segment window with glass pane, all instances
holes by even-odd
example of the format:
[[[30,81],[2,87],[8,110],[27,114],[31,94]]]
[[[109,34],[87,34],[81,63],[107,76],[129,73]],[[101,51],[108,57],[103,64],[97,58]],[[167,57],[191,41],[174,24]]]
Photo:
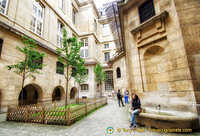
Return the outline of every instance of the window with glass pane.
[[[60,74],[64,74],[64,64],[60,63],[62,62],[57,62],[56,69],[56,73]]]
[[[109,48],[109,44],[104,44],[104,49],[108,49]]]
[[[113,90],[114,86],[113,79],[113,72],[111,71],[106,71],[106,78],[107,80],[105,82],[105,90]]]
[[[84,91],[88,91],[89,89],[89,85],[87,84],[82,84],[81,86],[81,90]]]
[[[108,62],[110,59],[110,53],[108,52],[103,54],[106,56],[105,57],[105,62]]]
[[[94,20],[94,30],[97,34],[97,22],[98,21]]]
[[[110,31],[109,24],[103,24],[103,36],[105,36],[109,35]]]
[[[72,20],[75,25],[76,23],[76,12],[74,8],[72,10]]]
[[[63,30],[64,26],[63,23],[61,23],[58,19],[57,26],[57,46],[61,48],[63,47]]]
[[[83,58],[88,58],[89,54],[88,53],[88,40],[89,39],[85,38],[83,40],[82,38],[83,45],[80,49],[82,59]]]
[[[149,19],[155,15],[155,12],[153,0],[148,0],[142,4],[139,8],[140,23],[142,23]]]
[[[0,0],[0,13],[1,13],[5,14],[6,12],[7,7],[8,3],[7,5],[8,1],[9,0]]]
[[[63,0],[58,0],[59,8],[63,9]]]
[[[41,36],[42,35],[43,23],[43,13],[44,9],[40,3],[38,1],[34,0],[33,5],[32,13],[31,24],[31,30],[37,34]]]

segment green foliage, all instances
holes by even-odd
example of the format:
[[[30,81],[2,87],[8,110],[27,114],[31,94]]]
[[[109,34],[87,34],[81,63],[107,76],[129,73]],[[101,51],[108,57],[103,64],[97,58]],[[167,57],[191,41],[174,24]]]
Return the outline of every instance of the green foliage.
[[[84,65],[84,60],[81,60],[79,64],[78,62],[75,73],[75,77],[74,77],[76,82],[80,85],[82,83],[86,82],[88,78],[88,74],[87,73],[86,74],[87,70]]]
[[[101,84],[107,80],[106,78],[106,75],[104,71],[103,70],[102,66],[99,64],[98,63],[94,69],[95,76],[95,80],[99,85],[103,85]]]
[[[46,65],[40,63],[42,57],[46,56],[45,55],[44,53],[39,53],[39,52],[35,50],[37,48],[36,43],[33,39],[29,38],[28,38],[24,36],[22,42],[25,46],[22,48],[21,48],[18,46],[17,45],[16,49],[24,54],[24,60],[16,64],[12,65],[9,65],[5,67],[9,70],[12,70],[17,74],[24,77],[23,81],[24,80],[30,76],[33,76],[34,73],[40,73],[39,69],[43,69],[41,68]]]
[[[62,65],[63,63],[63,69],[67,67],[68,69],[69,67],[77,69],[81,64],[84,64],[84,62],[80,55],[80,49],[82,46],[82,42],[78,42],[78,41],[77,37],[67,38],[67,32],[64,28],[63,31],[63,48],[59,49],[61,48],[56,49],[56,50],[58,54],[58,59],[60,63],[61,61]],[[69,74],[70,75],[72,75],[72,70],[69,71],[71,72],[67,74],[67,73],[64,74],[66,79],[69,80],[70,80]],[[58,68],[61,70],[62,68]],[[75,74],[76,75],[77,71]]]

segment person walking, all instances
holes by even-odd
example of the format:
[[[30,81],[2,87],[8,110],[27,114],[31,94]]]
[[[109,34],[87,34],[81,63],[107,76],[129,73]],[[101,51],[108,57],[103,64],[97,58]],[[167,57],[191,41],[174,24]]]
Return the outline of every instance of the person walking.
[[[132,109],[131,107],[132,110],[131,115],[131,123],[129,127],[132,128],[132,127],[136,128],[136,115],[138,115],[141,111],[141,107],[139,106],[141,106],[139,97],[137,96],[139,95],[133,94],[132,99],[131,105]]]
[[[124,95],[126,96],[124,96],[125,100],[125,104],[128,103],[128,91],[126,90]]]
[[[117,95],[119,106],[120,108],[120,100],[122,105],[124,108],[124,105],[122,100],[123,96],[121,95],[120,90],[118,90]]]
[[[113,88],[112,93],[112,97],[114,100],[115,94],[115,90]]]

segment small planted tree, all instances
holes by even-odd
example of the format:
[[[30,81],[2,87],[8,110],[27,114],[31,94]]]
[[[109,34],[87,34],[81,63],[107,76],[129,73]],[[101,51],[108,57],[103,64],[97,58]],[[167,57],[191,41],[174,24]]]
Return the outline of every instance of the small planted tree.
[[[81,62],[77,64],[76,72],[75,73],[75,77],[74,77],[76,82],[78,83],[78,105],[79,103],[79,97],[80,87],[82,83],[86,82],[88,78],[88,74],[86,69],[84,65],[84,61],[82,60],[83,61],[79,61]]]
[[[63,65],[63,68],[60,67],[59,69],[62,70],[62,69],[66,69],[66,73],[64,73],[64,74],[66,81],[66,93],[65,106],[69,105],[67,103],[67,101],[69,80],[71,79],[72,75],[72,68],[77,68],[80,62],[81,64],[82,60],[82,59],[80,55],[80,49],[82,46],[82,42],[78,42],[77,37],[67,38],[67,32],[64,28],[63,30],[63,47],[57,49],[59,63],[60,61]]]
[[[99,86],[100,94],[101,98],[102,96],[102,87],[103,81],[104,83],[107,79],[106,80],[106,75],[104,71],[103,70],[102,66],[99,64],[98,63],[94,69],[95,76],[95,80]]]
[[[25,37],[22,37],[22,42],[25,46],[21,48],[18,46],[17,45],[16,49],[24,54],[23,60],[20,62],[16,64],[6,66],[6,67],[8,70],[12,70],[17,74],[21,76],[22,76],[22,81],[21,88],[22,92],[21,97],[22,103],[23,105],[23,91],[25,80],[30,77],[33,77],[34,74],[38,74],[40,73],[39,69],[42,69],[43,66],[45,66],[45,64],[43,64],[42,65],[41,60],[45,55],[44,53],[40,53],[36,50],[35,49],[37,48],[36,43],[33,39],[29,38]]]

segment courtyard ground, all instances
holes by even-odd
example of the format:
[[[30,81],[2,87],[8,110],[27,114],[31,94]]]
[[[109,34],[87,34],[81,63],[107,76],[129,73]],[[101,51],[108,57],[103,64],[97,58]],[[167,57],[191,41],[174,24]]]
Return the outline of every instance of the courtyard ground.
[[[164,136],[162,135],[169,136],[183,136],[187,135],[192,136],[199,136],[200,134],[200,133],[176,134],[168,133],[160,133],[150,132],[145,129],[145,128],[138,126],[135,132],[123,132],[123,130],[127,129],[128,131],[130,122],[129,121],[129,117],[127,112],[128,106],[122,107],[118,107],[117,100],[115,99],[108,99],[108,105],[104,106],[104,107],[99,109],[81,120],[70,126],[63,126],[49,125],[37,124],[25,123],[9,122],[5,121],[6,115],[7,114],[0,114],[0,136],[105,136],[109,135],[118,136],[127,136],[131,135],[138,136]],[[113,127],[114,131],[114,133],[112,134],[108,134],[106,130],[109,127]],[[117,132],[120,128],[122,132]],[[142,131],[143,132],[138,132],[138,131]]]

